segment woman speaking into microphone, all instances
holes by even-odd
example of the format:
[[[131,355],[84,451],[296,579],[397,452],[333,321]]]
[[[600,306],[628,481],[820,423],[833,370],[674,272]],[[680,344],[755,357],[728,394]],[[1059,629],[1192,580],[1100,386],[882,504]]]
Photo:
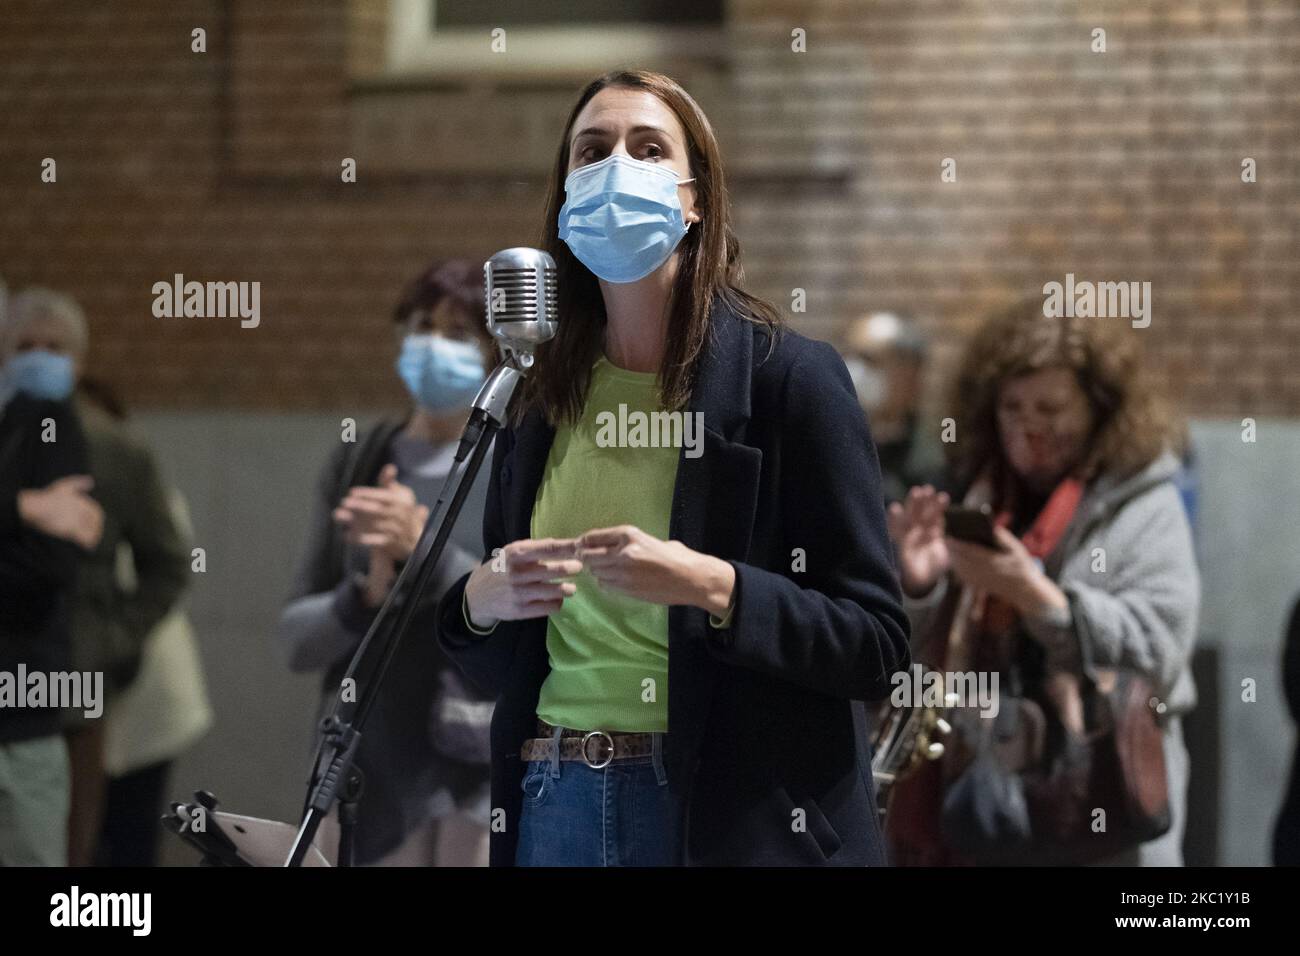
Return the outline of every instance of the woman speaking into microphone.
[[[738,288],[741,272],[719,150],[709,122],[692,98],[671,78],[642,71],[603,75],[584,89],[568,119],[552,176],[544,244],[557,263],[560,331],[540,348],[512,422],[496,441],[484,521],[485,561],[446,594],[437,611],[440,641],[469,677],[498,698],[492,725],[492,864],[529,866],[883,864],[862,703],[887,697],[891,674],[908,666],[908,633],[887,536],[876,455],[846,367],[830,346],[782,329],[775,309]]]

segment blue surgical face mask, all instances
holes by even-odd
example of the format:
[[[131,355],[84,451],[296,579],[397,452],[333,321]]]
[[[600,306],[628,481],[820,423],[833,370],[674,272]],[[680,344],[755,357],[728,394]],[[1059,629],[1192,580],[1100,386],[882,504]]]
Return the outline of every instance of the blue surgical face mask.
[[[60,401],[67,399],[72,393],[75,383],[73,359],[69,356],[39,349],[31,349],[13,355],[5,364],[0,377],[3,381],[0,391],[19,391],[38,399]]]
[[[673,169],[615,154],[599,162],[572,171],[565,180],[566,200],[559,214],[559,236],[583,264],[599,278],[615,283],[629,283],[643,278],[665,264],[690,226],[684,221],[676,187],[694,179],[678,180]]]
[[[444,412],[467,406],[476,395],[485,378],[482,354],[477,344],[449,339],[440,335],[412,334],[405,338],[395,366],[413,399],[421,407],[429,411]]]

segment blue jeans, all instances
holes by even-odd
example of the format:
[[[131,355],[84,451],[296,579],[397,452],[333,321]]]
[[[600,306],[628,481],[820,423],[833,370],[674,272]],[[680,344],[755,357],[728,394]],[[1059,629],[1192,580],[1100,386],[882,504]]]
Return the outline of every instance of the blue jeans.
[[[582,761],[537,760],[527,762],[522,785],[524,793],[516,858],[516,866],[671,866],[679,864],[680,824],[663,769],[662,746],[665,735],[657,734],[654,755],[621,759],[595,770]]]

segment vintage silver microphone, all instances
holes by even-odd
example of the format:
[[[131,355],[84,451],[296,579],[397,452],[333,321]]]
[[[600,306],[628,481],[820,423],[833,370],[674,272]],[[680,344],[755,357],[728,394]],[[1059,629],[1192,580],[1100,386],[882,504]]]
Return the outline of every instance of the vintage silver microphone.
[[[487,260],[484,267],[488,331],[509,351],[520,356],[522,366],[531,367],[533,348],[556,335],[558,324],[558,304],[555,261],[543,251],[525,247],[514,247],[497,253]]]
[[[515,247],[495,253],[484,265],[485,297],[488,331],[501,345],[506,357],[487,379],[472,404],[473,409],[456,454],[456,460],[461,462],[490,420],[493,428],[503,427],[514,390],[533,363],[535,346],[552,338],[558,330],[558,299],[556,287],[556,266],[551,256],[542,251],[526,247]]]

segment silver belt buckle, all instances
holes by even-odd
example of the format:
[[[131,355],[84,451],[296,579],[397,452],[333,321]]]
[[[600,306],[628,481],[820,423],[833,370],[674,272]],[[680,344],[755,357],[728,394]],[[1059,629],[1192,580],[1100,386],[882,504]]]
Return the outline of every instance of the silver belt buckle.
[[[609,733],[602,731],[592,731],[583,736],[581,746],[581,754],[584,761],[589,768],[596,769],[601,769],[608,766],[614,758],[614,743]],[[603,762],[593,762],[588,753],[588,742],[594,737],[603,737],[608,744],[609,749],[608,755]]]

